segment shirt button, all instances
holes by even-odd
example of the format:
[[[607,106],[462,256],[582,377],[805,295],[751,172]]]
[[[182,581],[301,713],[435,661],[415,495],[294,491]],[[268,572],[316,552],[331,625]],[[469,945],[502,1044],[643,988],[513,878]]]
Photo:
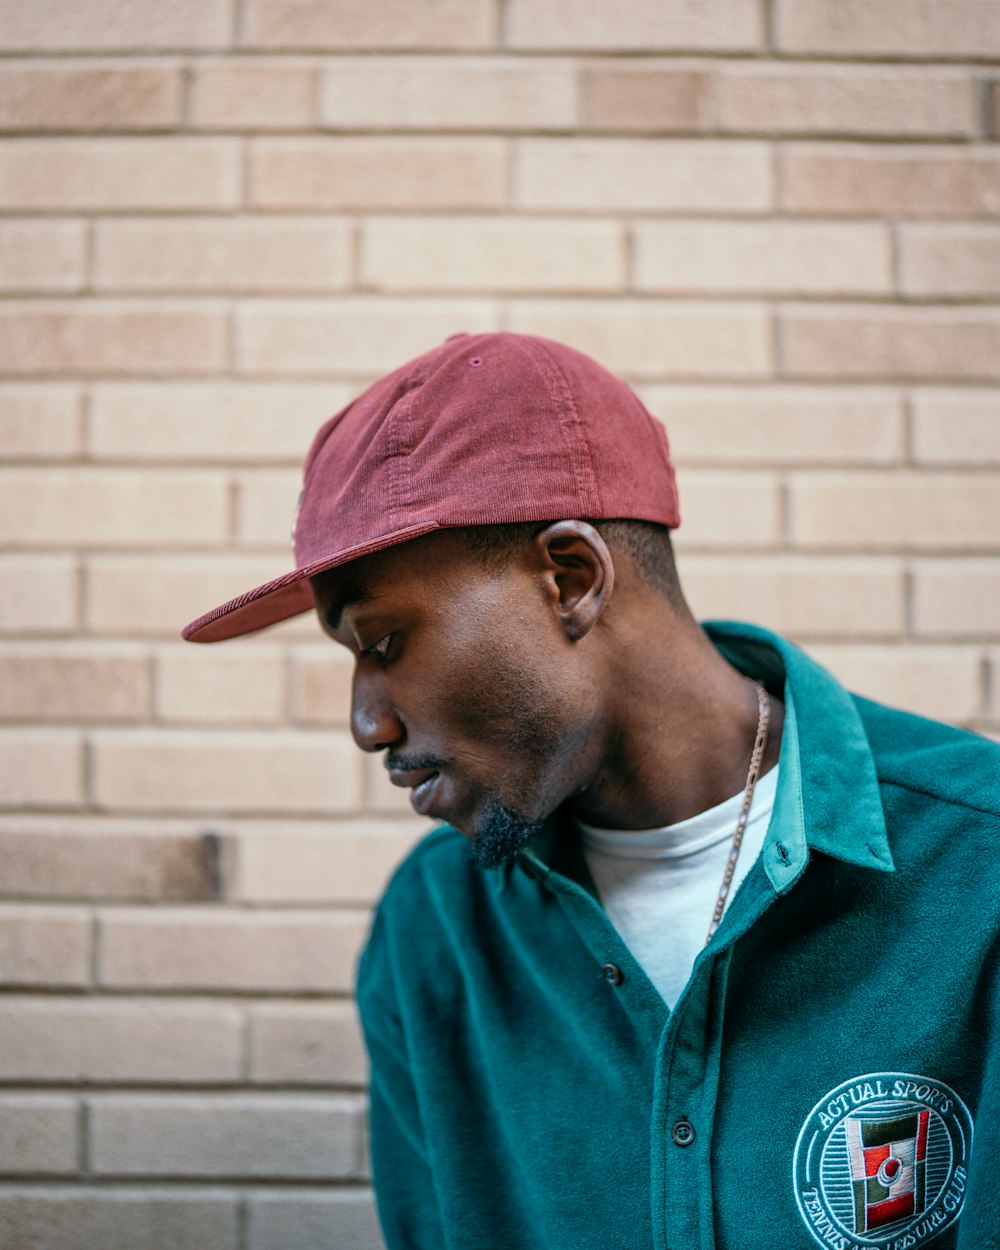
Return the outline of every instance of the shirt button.
[[[693,1143],[695,1136],[695,1131],[693,1126],[686,1118],[682,1118],[675,1123],[671,1133],[673,1142],[680,1147],[686,1147]]]
[[[608,963],[603,966],[603,974],[608,983],[615,986],[621,985],[624,979],[624,975],[619,967],[612,963]]]

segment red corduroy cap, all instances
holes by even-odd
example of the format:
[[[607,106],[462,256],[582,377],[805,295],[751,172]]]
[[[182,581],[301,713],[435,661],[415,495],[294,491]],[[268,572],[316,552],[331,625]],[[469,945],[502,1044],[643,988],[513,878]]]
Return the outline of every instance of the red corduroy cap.
[[[190,641],[213,642],[254,631],[314,608],[309,577],[439,528],[560,519],[643,519],[676,528],[680,521],[675,478],[665,433],[628,386],[584,354],[550,340],[507,333],[457,336],[379,381],[319,429],[304,465],[304,484],[292,537],[297,568],[208,612],[182,630]]]

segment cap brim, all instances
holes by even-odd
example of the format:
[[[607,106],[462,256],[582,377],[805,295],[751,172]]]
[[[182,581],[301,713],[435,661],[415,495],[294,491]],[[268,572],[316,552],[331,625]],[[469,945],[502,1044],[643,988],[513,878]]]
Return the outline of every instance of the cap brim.
[[[439,522],[423,522],[384,535],[297,568],[246,592],[201,616],[182,629],[182,637],[188,641],[206,643],[219,641],[256,631],[314,609],[314,601],[309,579],[318,574],[440,528]]]

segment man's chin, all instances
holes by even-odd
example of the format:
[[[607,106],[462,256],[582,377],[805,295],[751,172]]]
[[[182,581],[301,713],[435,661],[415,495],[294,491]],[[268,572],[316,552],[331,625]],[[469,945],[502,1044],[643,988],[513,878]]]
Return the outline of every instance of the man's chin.
[[[521,849],[537,836],[543,826],[542,820],[528,820],[495,799],[489,798],[485,803],[470,840],[470,855],[474,862],[484,870],[501,866],[513,860]]]

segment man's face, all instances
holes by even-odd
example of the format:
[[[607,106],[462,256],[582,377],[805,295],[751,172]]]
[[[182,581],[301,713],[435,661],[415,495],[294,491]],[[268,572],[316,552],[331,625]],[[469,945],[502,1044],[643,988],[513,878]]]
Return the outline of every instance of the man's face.
[[[595,748],[596,697],[574,647],[561,628],[528,545],[508,562],[494,568],[454,533],[443,530],[321,575],[312,582],[323,629],[355,654],[351,720],[353,738],[364,751],[386,750],[386,765],[395,784],[411,787],[411,804],[419,813],[452,823],[471,840],[477,860],[488,867],[510,857],[564,799],[585,784]]]

